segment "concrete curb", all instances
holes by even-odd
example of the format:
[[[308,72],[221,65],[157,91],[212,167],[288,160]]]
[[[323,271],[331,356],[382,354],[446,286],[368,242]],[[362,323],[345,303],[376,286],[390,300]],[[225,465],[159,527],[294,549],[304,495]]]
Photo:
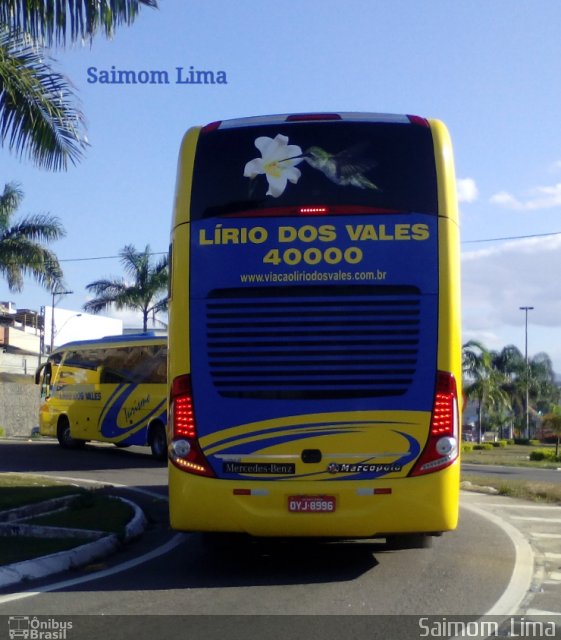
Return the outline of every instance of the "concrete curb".
[[[8,587],[26,580],[38,579],[73,568],[78,567],[116,552],[122,543],[115,534],[107,534],[97,540],[79,546],[69,550],[0,567],[0,588]],[[145,529],[147,522],[145,515],[138,505],[128,500],[118,496],[111,496],[115,499],[121,500],[132,508],[134,513],[133,517],[125,528],[124,544],[141,536]]]
[[[114,496],[113,497],[128,505],[133,509],[134,513],[133,517],[126,527],[125,532],[124,542],[129,542],[141,536],[146,528],[147,520],[143,511],[136,503],[122,497]]]

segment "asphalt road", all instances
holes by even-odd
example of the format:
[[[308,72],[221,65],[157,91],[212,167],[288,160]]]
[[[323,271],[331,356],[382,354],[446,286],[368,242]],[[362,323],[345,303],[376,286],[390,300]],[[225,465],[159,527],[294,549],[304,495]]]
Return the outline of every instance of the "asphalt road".
[[[229,616],[284,616],[285,624],[278,627],[286,638],[293,627],[302,633],[302,615],[309,616],[308,637],[354,636],[348,625],[338,628],[339,616],[376,616],[376,629],[369,628],[367,637],[376,639],[379,630],[389,633],[397,623],[418,627],[419,616],[483,615],[504,597],[516,567],[517,545],[499,525],[470,508],[462,508],[459,529],[436,539],[432,549],[391,551],[376,541],[355,541],[325,544],[293,543],[258,544],[218,555],[209,552],[199,535],[169,532],[166,520],[166,467],[152,460],[146,450],[93,445],[82,451],[62,451],[54,441],[0,441],[0,472],[28,472],[112,483],[130,488],[147,511],[152,524],[143,539],[102,563],[23,588],[19,593],[0,593],[0,615],[30,616],[94,614],[119,615],[159,614],[201,616],[199,624],[213,624],[211,638],[252,637],[243,626],[238,637],[230,633],[237,628]],[[153,628],[154,620],[150,618],[138,628],[135,637],[165,637]],[[262,618],[255,618],[256,630],[260,629]],[[215,615],[227,616],[217,624]],[[363,617],[356,617],[352,624],[356,626]]]

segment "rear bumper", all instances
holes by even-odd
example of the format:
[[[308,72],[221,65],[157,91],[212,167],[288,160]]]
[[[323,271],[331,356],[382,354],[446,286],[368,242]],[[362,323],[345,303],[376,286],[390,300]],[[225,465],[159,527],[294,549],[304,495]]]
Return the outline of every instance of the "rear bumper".
[[[241,532],[256,536],[370,537],[399,533],[443,532],[455,529],[458,520],[460,460],[442,471],[414,478],[384,479],[373,481],[333,481],[316,483],[293,481],[254,481],[248,482],[213,479],[188,474],[169,464],[170,519],[172,528],[181,531]],[[288,509],[288,496],[311,495],[335,496],[336,511],[319,513],[291,513]],[[251,489],[251,495],[235,495],[234,490]],[[391,490],[391,493],[375,493],[376,489]]]

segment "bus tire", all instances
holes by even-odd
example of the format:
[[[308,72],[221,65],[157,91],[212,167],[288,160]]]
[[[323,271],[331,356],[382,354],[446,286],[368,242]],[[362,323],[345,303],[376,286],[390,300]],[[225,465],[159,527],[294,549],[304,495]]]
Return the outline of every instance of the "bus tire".
[[[409,549],[432,548],[433,537],[429,534],[419,533],[417,534],[403,534],[388,536],[386,539],[386,545],[390,550]]]
[[[150,444],[152,456],[157,460],[163,461],[167,459],[167,437],[164,425],[160,423],[155,423],[150,430]]]
[[[85,446],[85,441],[73,438],[71,435],[69,422],[67,418],[63,416],[59,421],[57,428],[57,437],[60,447],[67,449],[78,449]]]

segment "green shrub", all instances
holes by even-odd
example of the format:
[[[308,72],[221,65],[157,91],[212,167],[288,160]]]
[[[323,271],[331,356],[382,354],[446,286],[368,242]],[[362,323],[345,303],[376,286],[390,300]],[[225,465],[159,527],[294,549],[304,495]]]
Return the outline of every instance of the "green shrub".
[[[470,453],[472,452],[474,448],[474,444],[470,442],[462,442],[461,447],[461,452],[464,453]]]
[[[492,443],[492,444],[494,448],[502,448],[507,446],[507,441],[505,440],[501,440],[497,441]]]
[[[545,450],[537,450],[531,452],[529,458],[534,461],[540,461],[545,459],[548,457]]]
[[[537,449],[530,453],[530,460],[553,460],[555,457],[555,453],[550,449]]]
[[[552,449],[538,449],[530,452],[530,460],[537,461],[547,460],[548,461],[561,461],[561,456],[555,456],[555,451]]]
[[[532,446],[538,446],[542,443],[538,440],[530,440],[529,443]]]
[[[473,450],[486,450],[488,451],[493,449],[493,444],[491,443],[482,443],[480,444],[476,444],[473,446]]]

